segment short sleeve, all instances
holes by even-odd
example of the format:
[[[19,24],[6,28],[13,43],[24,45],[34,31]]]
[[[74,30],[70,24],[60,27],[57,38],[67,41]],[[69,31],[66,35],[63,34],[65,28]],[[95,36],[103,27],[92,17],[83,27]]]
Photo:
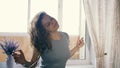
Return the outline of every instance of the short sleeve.
[[[68,42],[69,45],[70,42],[69,35],[65,32],[63,32],[63,33],[65,37]]]
[[[69,35],[66,33],[64,33],[66,36],[69,41]]]

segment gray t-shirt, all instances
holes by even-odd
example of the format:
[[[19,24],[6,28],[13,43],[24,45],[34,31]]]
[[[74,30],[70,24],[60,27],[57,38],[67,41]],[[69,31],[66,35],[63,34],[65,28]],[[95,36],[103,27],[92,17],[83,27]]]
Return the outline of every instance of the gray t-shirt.
[[[65,68],[66,63],[70,56],[69,43],[69,38],[67,33],[61,32],[60,32],[62,36],[63,37],[59,40],[54,40],[50,41],[52,42],[52,50],[50,50],[46,52],[41,55],[42,60],[41,63],[42,63],[41,68]]]

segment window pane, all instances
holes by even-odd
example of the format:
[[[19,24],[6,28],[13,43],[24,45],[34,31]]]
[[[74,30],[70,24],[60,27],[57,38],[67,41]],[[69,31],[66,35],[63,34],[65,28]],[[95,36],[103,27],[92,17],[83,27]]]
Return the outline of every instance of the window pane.
[[[82,18],[80,14],[81,14],[81,9],[80,11],[81,5],[80,0],[63,0],[63,16],[62,31],[63,31],[68,33],[70,37],[70,46],[71,50],[76,44],[77,38],[80,34],[81,37],[84,37],[85,34],[83,34],[85,31],[85,25],[82,25],[86,23],[83,21],[81,23],[81,18]],[[84,59],[85,52],[85,48],[84,47],[79,50],[81,51],[76,52],[76,54],[70,59]]]
[[[28,1],[26,0],[0,0],[0,19],[1,17],[0,22],[0,32],[27,32],[27,15],[28,11],[27,13],[28,7],[27,9],[28,5]]]
[[[79,29],[78,31],[79,27],[79,11],[80,13],[79,8],[79,0],[63,0],[63,19],[62,30],[65,31],[71,35],[78,35],[79,33]],[[72,31],[71,29],[72,27]],[[69,2],[69,3],[68,4],[68,2]],[[68,27],[68,25],[69,25],[69,26]]]
[[[30,10],[31,8],[30,13],[30,20],[32,20],[35,15],[41,11],[44,11],[58,20],[58,0],[31,0],[31,6]]]

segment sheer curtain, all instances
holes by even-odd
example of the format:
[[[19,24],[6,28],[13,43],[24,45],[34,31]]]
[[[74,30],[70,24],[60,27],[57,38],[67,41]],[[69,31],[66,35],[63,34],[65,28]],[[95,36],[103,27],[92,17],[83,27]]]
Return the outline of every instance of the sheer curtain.
[[[111,44],[110,45],[111,47],[109,51],[110,52],[109,61],[111,63],[108,63],[109,67],[110,68],[120,68],[120,0],[115,0],[115,4],[114,9],[113,20],[112,18],[113,22],[110,23],[112,23],[111,27],[112,31],[111,29],[112,34],[111,37],[111,42],[110,40]]]
[[[120,4],[120,1],[118,0],[84,0],[84,4],[85,12],[87,20],[87,24],[88,30],[90,35],[91,43],[94,48],[96,60],[95,59],[96,68],[120,68],[120,66],[117,64],[120,64],[120,56],[119,52],[120,44],[120,6],[119,8]],[[105,59],[104,53],[107,53],[107,55]]]

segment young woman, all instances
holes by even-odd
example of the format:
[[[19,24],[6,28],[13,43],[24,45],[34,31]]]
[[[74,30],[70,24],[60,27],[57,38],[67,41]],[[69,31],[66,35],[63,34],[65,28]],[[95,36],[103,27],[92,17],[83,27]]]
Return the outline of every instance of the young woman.
[[[38,14],[37,14],[32,21],[31,25],[30,34],[31,39],[31,43],[34,48],[33,56],[30,62],[28,62],[25,58],[23,53],[22,50],[19,50],[20,54],[17,54],[16,51],[13,55],[16,63],[19,63],[28,68],[34,68],[36,66],[37,62],[39,59],[40,56],[42,58],[42,62],[40,63],[42,63],[40,68],[65,68],[66,63],[69,58],[73,55],[74,55],[76,51],[84,45],[84,42],[82,38],[80,40],[79,36],[77,42],[75,46],[72,50],[69,50],[69,37],[67,33],[58,31],[59,26],[57,21],[52,17],[47,14],[48,13],[42,12]]]

